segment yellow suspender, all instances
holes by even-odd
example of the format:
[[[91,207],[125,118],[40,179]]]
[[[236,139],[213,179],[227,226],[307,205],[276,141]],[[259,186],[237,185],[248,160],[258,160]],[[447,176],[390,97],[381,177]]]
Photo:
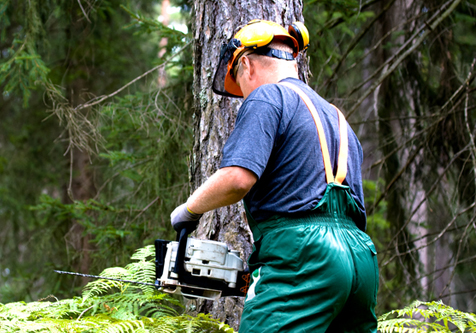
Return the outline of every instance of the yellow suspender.
[[[340,146],[339,150],[337,174],[334,180],[333,169],[330,160],[329,151],[323,127],[318,113],[309,97],[298,87],[288,82],[281,82],[281,84],[295,91],[302,99],[308,108],[314,120],[317,130],[324,162],[327,183],[335,182],[341,185],[346,176],[347,170],[348,142],[347,123],[344,116],[340,110],[333,105],[337,111],[339,120]]]

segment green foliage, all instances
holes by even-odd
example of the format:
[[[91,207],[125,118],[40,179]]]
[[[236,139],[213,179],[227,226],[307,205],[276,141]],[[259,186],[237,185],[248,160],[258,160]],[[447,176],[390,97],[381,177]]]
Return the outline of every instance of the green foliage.
[[[145,16],[140,13],[136,13],[132,11],[128,8],[123,5],[120,6],[135,20],[125,27],[125,29],[129,29],[134,28],[137,34],[144,33],[150,34],[151,33],[158,33],[159,38],[168,38],[172,45],[176,46],[182,44],[186,41],[186,34],[183,33],[174,29],[169,28],[165,26],[161,23],[154,19],[149,18]]]
[[[446,305],[441,302],[427,302],[415,301],[410,305],[402,309],[390,311],[379,318],[378,328],[380,332],[384,333],[401,332],[413,333],[422,332],[453,332],[457,331],[462,332],[476,332],[476,315],[472,313],[468,313],[456,310],[451,307]]]
[[[310,0],[304,3],[305,10],[303,12],[306,24],[309,29],[310,37],[310,48],[307,54],[310,60],[310,65],[313,75],[310,79],[309,84],[317,91],[321,93],[326,93],[326,98],[330,98],[329,94],[322,89],[327,88],[323,85],[329,77],[332,77],[340,61],[345,61],[349,65],[358,60],[364,53],[361,47],[348,54],[346,48],[362,30],[367,22],[371,20],[375,15],[374,10],[362,10],[362,2],[353,0],[333,1],[322,1]],[[340,96],[345,96],[344,89],[361,80],[361,76],[353,76],[351,72],[345,79],[340,82],[338,88],[341,93]]]
[[[31,90],[35,89],[38,85],[47,81],[47,75],[50,71],[45,64],[32,45],[32,42],[27,39],[25,40],[14,39],[12,49],[8,50],[10,60],[0,64],[0,85],[6,83],[3,89],[3,95],[9,97],[15,90],[20,90],[23,97],[23,106],[27,108],[29,99],[31,95]]]
[[[0,59],[0,87],[4,84],[3,91],[3,95],[7,97],[18,91],[23,97],[23,106],[26,107],[31,96],[31,91],[41,86],[48,81],[47,76],[50,70],[45,63],[37,49],[36,44],[42,37],[44,32],[38,10],[39,3],[35,0],[28,3],[22,2],[15,5],[8,0],[0,0],[0,45],[7,40],[7,29],[11,27],[12,21],[9,16],[9,12],[13,7],[26,18],[25,24],[19,27],[9,36],[12,40],[9,48],[2,51],[4,55]],[[7,60],[2,61],[3,57]]]
[[[175,236],[169,222],[169,214],[188,194],[187,158],[192,144],[191,107],[192,55],[191,47],[175,57],[177,49],[189,43],[191,37],[157,23],[157,3],[146,1],[107,0],[98,2],[32,1],[0,0],[0,91],[0,187],[0,217],[3,227],[0,234],[0,298],[3,303],[18,300],[34,300],[45,294],[54,294],[60,297],[80,291],[79,279],[60,282],[57,275],[51,273],[52,269],[77,270],[84,259],[90,271],[116,265],[124,265],[135,249],[151,243],[157,238],[169,239]],[[158,58],[161,37],[168,37],[165,55]],[[86,195],[79,196],[76,189],[85,183],[84,174],[89,182]],[[165,65],[145,75],[156,63]],[[81,248],[89,242],[87,255]],[[82,158],[87,161],[82,165],[76,163]],[[89,101],[93,106],[83,107]],[[95,103],[106,96],[103,102]]]
[[[364,179],[363,182],[364,197],[367,214],[367,232],[374,242],[378,251],[384,249],[391,236],[390,233],[390,222],[386,219],[387,207],[387,203],[384,199],[377,203],[382,193],[383,180],[373,181]]]
[[[20,302],[0,304],[0,333],[17,332],[100,332],[117,333],[132,332],[206,332],[215,333],[222,332],[233,333],[233,329],[226,325],[203,314],[193,317],[183,312],[183,307],[178,301],[166,294],[157,292],[154,287],[125,283],[103,279],[91,282],[84,288],[82,297],[75,297],[70,299],[51,301],[44,300],[30,303]],[[134,261],[124,268],[119,267],[109,268],[103,271],[100,275],[107,277],[126,279],[141,282],[153,282],[155,274],[154,258],[155,252],[153,246],[148,246],[138,250],[131,258]],[[55,297],[50,296],[46,299]]]

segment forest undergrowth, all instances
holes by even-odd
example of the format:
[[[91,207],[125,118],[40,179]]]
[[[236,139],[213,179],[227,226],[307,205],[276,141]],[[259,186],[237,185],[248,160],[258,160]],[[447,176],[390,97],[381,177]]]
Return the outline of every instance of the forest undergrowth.
[[[200,313],[195,316],[187,313],[184,302],[169,295],[158,291],[152,286],[135,284],[103,279],[99,279],[88,283],[83,289],[81,296],[59,300],[53,294],[34,302],[14,302],[0,305],[0,332],[66,332],[114,333],[137,332],[205,332],[214,333],[222,332],[231,333],[235,332],[230,326],[206,314]],[[476,314],[459,311],[440,302],[426,302],[416,301],[405,308],[391,311],[379,317],[379,331],[387,333],[396,332],[476,332]],[[132,262],[124,267],[112,267],[104,270],[100,276],[152,284],[155,278],[154,246],[150,245],[137,250],[131,258]]]
[[[88,283],[84,288],[81,296],[60,300],[51,295],[35,302],[16,302],[4,304],[0,304],[0,332],[102,332],[106,333],[133,332],[234,332],[229,326],[204,314],[193,316],[187,314],[185,308],[180,301],[167,294],[159,292],[152,286],[131,284],[110,280],[100,279]],[[150,245],[140,249],[131,257],[132,262],[125,267],[114,267],[106,269],[102,272],[101,276],[140,282],[153,282],[155,277],[154,247]]]

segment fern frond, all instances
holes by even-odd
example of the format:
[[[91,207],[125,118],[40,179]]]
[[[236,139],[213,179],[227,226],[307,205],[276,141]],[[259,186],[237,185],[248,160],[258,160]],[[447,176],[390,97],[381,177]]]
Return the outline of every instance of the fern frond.
[[[420,333],[427,332],[430,327],[431,331],[440,332],[448,332],[444,326],[438,324],[430,323],[423,322],[417,319],[401,318],[397,318],[395,319],[391,319],[379,324],[379,331],[383,333],[401,332],[416,333]]]
[[[39,322],[33,322],[29,321],[25,322],[21,321],[18,322],[14,321],[8,322],[1,322],[1,332],[60,332],[59,330],[54,328],[47,324]]]
[[[117,281],[100,279],[89,282],[83,289],[83,299],[85,299],[103,294],[115,289],[122,290],[125,288],[125,283]],[[132,275],[129,270],[121,267],[113,267],[104,270],[100,275],[106,277],[123,279],[127,280],[131,280]]]
[[[144,329],[145,327],[143,321],[139,320],[128,320],[124,321],[121,321],[108,326],[104,331],[104,333],[116,333],[135,332],[139,329]]]
[[[132,260],[149,261],[155,256],[155,249],[154,245],[148,245],[148,246],[138,249],[131,257]]]
[[[94,321],[80,321],[68,319],[55,319],[45,318],[38,321],[50,330],[55,328],[59,332],[81,332],[90,331],[99,328],[101,325]]]
[[[119,289],[120,290],[124,288],[124,283],[116,281],[108,280],[98,280],[87,283],[83,290],[83,299],[85,300],[89,298],[101,295],[106,293],[115,289]]]
[[[429,302],[415,301],[410,305],[402,309],[394,310],[379,317],[378,329],[382,332],[388,333],[395,332],[426,332],[430,331],[441,332],[452,332],[452,326],[456,327],[461,332],[475,332],[476,322],[476,318],[475,314],[462,312],[444,304],[440,301],[436,302]]]

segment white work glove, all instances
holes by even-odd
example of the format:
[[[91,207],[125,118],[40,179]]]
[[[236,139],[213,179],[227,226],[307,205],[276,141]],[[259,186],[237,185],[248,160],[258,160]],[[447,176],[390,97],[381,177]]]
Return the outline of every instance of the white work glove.
[[[196,229],[199,220],[203,214],[196,214],[192,212],[187,208],[187,204],[185,203],[176,208],[170,215],[171,219],[171,223],[174,229],[178,232],[186,227],[188,233],[190,233]]]

